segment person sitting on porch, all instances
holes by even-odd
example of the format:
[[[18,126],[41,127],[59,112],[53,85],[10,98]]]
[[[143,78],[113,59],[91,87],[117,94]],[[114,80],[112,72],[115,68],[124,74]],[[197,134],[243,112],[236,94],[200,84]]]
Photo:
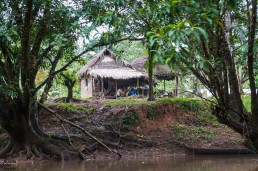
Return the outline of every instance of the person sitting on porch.
[[[119,98],[122,94],[122,89],[120,87],[117,91],[117,95]]]

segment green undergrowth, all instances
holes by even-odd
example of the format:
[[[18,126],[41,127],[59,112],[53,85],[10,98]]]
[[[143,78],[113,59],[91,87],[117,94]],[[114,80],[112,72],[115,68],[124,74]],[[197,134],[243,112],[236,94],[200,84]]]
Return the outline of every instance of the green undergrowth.
[[[122,105],[128,105],[132,104],[137,103],[137,100],[133,99],[115,99],[117,100],[112,100],[108,101],[105,105],[105,107],[112,107]]]
[[[202,110],[203,106],[201,106],[205,103],[203,101],[191,98],[160,98],[162,99],[157,99],[157,102],[166,103],[177,103],[181,104],[182,109],[185,110],[197,111],[197,112],[201,110]]]
[[[216,116],[213,115],[210,110],[206,109],[202,110],[204,111],[199,112],[197,116],[197,120],[200,124],[205,125],[212,125],[213,127],[217,127],[219,126],[219,122]]]
[[[205,127],[189,126],[184,125],[180,124],[174,124],[176,125],[171,125],[171,134],[174,141],[179,142],[189,142],[194,143],[200,141],[200,140],[208,142],[212,142],[211,141],[214,135],[214,132],[210,130],[211,129]]]
[[[124,105],[129,104],[127,105],[135,104],[139,104],[151,106],[153,105],[154,106],[158,103],[178,103],[182,104],[185,108],[185,109],[198,110],[200,109],[200,104],[204,103],[200,100],[199,100],[192,98],[159,98],[154,101],[146,101],[129,98],[125,98],[127,99],[120,99],[112,100],[108,101],[105,105],[105,107],[111,107],[120,105]]]
[[[129,108],[125,114],[122,119],[121,125],[121,129],[124,130],[129,130],[131,126],[135,125],[139,120],[139,117],[137,111],[133,108]]]
[[[86,108],[85,107],[80,105],[76,105],[72,103],[57,103],[56,106],[63,109],[64,110],[69,113],[74,113],[82,111],[85,112],[86,115],[91,115],[94,111],[96,109],[92,108],[94,107]]]
[[[210,102],[205,101],[192,98],[165,98],[156,100],[165,103],[171,102],[172,103],[177,103],[181,105],[181,109],[187,112],[188,111],[198,112],[197,113],[197,122],[201,125],[211,125],[216,127],[220,124],[219,123],[216,116],[213,115],[211,109]]]
[[[159,117],[160,115],[161,117],[161,113],[160,110],[157,109],[155,105],[152,105],[148,107],[146,113],[146,118],[150,120],[153,120]]]

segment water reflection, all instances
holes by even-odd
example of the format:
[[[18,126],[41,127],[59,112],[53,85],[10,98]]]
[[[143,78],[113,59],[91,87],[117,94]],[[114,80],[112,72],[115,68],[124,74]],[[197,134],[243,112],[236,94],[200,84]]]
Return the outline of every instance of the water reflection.
[[[181,156],[163,157],[147,158],[127,159],[103,161],[87,161],[81,162],[77,161],[61,163],[49,162],[37,162],[19,163],[11,168],[20,171],[46,171],[44,170],[51,171],[109,171],[172,171],[218,171],[253,171],[258,170],[258,156],[252,155],[244,155],[242,156]],[[0,170],[6,170],[6,168],[1,167]]]

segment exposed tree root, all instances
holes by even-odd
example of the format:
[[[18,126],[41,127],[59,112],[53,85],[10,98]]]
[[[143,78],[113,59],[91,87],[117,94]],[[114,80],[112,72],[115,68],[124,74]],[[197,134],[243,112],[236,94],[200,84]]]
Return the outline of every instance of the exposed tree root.
[[[43,156],[37,148],[36,145],[32,145],[31,149],[33,154],[38,158],[41,159],[43,159]]]
[[[0,158],[3,158],[7,157],[7,153],[8,154],[11,149],[12,151],[13,145],[13,141],[10,137],[9,140],[7,144],[0,152]]]
[[[72,144],[69,133],[68,133],[63,125],[64,124],[61,124],[62,128],[66,134],[68,138],[69,142],[69,145],[73,145]]]
[[[5,147],[1,149],[0,154],[0,158],[20,157],[26,160],[31,159],[35,160],[48,159],[66,160],[73,159],[87,159],[87,156],[84,155],[83,152],[86,148],[85,144],[79,147],[81,148],[75,148],[72,143],[69,134],[66,130],[62,124],[62,127],[68,138],[62,138],[56,137],[54,138],[47,135],[41,130],[38,124],[35,116],[31,116],[27,123],[25,118],[23,118],[23,113],[15,113],[15,116],[21,116],[17,118],[17,122],[15,122],[15,127],[8,127],[4,128],[8,131],[9,141]],[[67,120],[62,118],[62,117],[46,107],[39,103],[38,103],[41,107],[49,112],[63,123],[68,124],[80,130],[85,134],[90,137],[99,144],[109,151],[116,154],[121,158],[121,154],[114,150],[110,148],[98,139],[81,127]]]
[[[0,157],[2,158],[15,157],[25,157],[26,160],[31,159],[40,159],[38,160],[45,159],[49,159],[54,158],[64,160],[80,158],[85,158],[82,154],[74,150],[72,150],[66,145],[65,144],[67,143],[62,143],[61,141],[55,144],[51,143],[49,140],[41,138],[42,137],[35,135],[37,134],[31,134],[27,137],[30,137],[28,141],[28,138],[26,143],[18,142],[14,142],[12,138],[11,137],[8,143],[0,152]]]

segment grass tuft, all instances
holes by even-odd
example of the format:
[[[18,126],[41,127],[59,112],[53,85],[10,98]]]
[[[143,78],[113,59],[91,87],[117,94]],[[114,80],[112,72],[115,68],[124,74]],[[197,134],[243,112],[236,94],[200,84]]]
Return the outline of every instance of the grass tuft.
[[[120,105],[128,104],[132,104],[137,103],[137,100],[133,99],[115,99],[117,100],[112,100],[108,101],[105,105],[105,107],[112,107]]]

